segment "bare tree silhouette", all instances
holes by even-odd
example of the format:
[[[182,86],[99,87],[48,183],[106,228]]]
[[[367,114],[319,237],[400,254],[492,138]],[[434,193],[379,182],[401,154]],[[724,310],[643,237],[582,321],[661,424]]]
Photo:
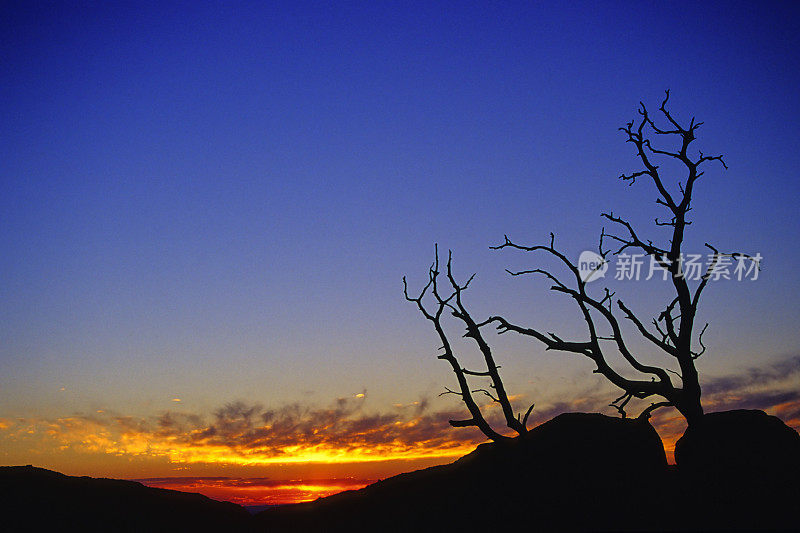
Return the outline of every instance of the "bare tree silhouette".
[[[702,417],[701,390],[695,361],[707,350],[702,340],[707,324],[696,334],[695,320],[700,298],[717,266],[725,257],[758,262],[757,258],[741,253],[723,253],[706,242],[711,258],[703,275],[691,286],[683,271],[683,244],[695,183],[705,172],[700,168],[714,160],[727,169],[722,156],[709,156],[700,151],[689,153],[695,134],[702,123],[692,118],[687,126],[682,126],[668,110],[669,90],[659,108],[662,126],[658,125],[642,102],[638,111],[640,117],[620,129],[634,146],[643,169],[619,177],[632,186],[638,178],[646,178],[653,183],[658,194],[656,203],[667,209],[669,218],[665,221],[655,217],[654,225],[672,227],[668,244],[659,245],[641,236],[627,220],[610,212],[601,215],[622,231],[618,234],[601,232],[598,252],[603,260],[629,250],[651,258],[669,273],[674,296],[648,327],[622,300],[616,299],[617,307],[643,338],[677,362],[680,372],[642,363],[626,343],[620,319],[614,313],[614,294],[605,288],[599,297],[590,296],[586,289],[587,283],[576,264],[554,246],[555,236],[551,232],[549,244],[526,246],[515,243],[506,236],[503,243],[491,249],[509,248],[530,252],[544,252],[557,259],[569,273],[570,281],[566,282],[549,270],[538,268],[508,273],[514,276],[532,274],[543,275],[552,282],[551,290],[570,296],[579,308],[587,329],[588,340],[565,340],[556,334],[513,324],[501,316],[493,316],[477,324],[463,306],[461,295],[471,280],[460,287],[453,278],[448,257],[447,276],[450,293],[443,297],[437,284],[438,259],[430,271],[429,282],[418,298],[410,298],[406,287],[406,298],[416,303],[425,317],[433,322],[443,344],[444,353],[438,357],[451,363],[461,390],[451,392],[461,395],[472,416],[470,420],[450,422],[455,426],[475,425],[494,441],[503,438],[488,426],[472,396],[473,392],[484,392],[501,405],[508,427],[521,434],[525,432],[530,408],[524,417],[514,416],[489,347],[481,333],[481,328],[493,323],[501,334],[510,331],[535,338],[548,349],[579,354],[592,360],[596,366],[595,371],[621,389],[622,394],[611,403],[623,417],[627,416],[626,407],[632,398],[657,398],[638,417],[647,419],[659,407],[674,406],[691,425]],[[460,366],[441,326],[441,315],[447,309],[467,326],[467,335],[476,341],[487,363],[487,372],[470,372]],[[677,188],[667,186],[658,163],[665,160],[678,163],[685,173],[684,179],[677,182]],[[609,350],[617,350],[632,369],[643,376],[636,378],[628,377],[609,366]],[[470,390],[466,376],[489,376],[494,393],[482,389]],[[652,135],[661,139],[677,141],[678,149],[658,149],[651,142]],[[438,305],[434,312],[427,311],[421,300],[429,289]],[[673,383],[671,377],[679,377],[680,385]],[[613,249],[606,248],[606,243],[613,243]]]
[[[465,427],[474,426],[481,430],[490,440],[501,441],[511,438],[494,430],[483,414],[473,395],[482,394],[490,398],[501,407],[507,426],[520,435],[527,431],[526,423],[533,408],[532,404],[524,415],[515,414],[499,373],[499,368],[495,362],[491,349],[481,333],[480,326],[486,324],[477,324],[464,305],[462,295],[474,277],[474,274],[462,285],[457,282],[452,271],[452,253],[448,251],[448,258],[446,266],[446,288],[441,287],[439,257],[437,245],[434,262],[430,268],[428,282],[416,298],[409,296],[406,278],[403,277],[404,293],[407,300],[416,304],[425,318],[431,321],[442,343],[441,349],[443,353],[437,358],[447,361],[455,374],[459,387],[458,392],[447,388],[444,394],[455,394],[460,396],[470,412],[471,418],[463,420],[450,420],[452,427]],[[482,355],[487,369],[482,371],[469,370],[461,366],[442,324],[442,318],[445,312],[460,320],[466,328],[465,336],[474,340]],[[484,388],[472,389],[467,376],[489,377],[491,391]],[[423,301],[428,296],[433,298],[433,304],[429,309]]]

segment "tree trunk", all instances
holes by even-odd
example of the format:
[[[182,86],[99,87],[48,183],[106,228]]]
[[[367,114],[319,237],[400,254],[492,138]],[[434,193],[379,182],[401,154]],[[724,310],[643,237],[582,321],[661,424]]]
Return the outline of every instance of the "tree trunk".
[[[698,380],[697,371],[692,371],[688,376],[684,373],[684,383],[680,398],[675,404],[679,412],[686,418],[688,425],[692,425],[700,420],[703,416],[703,409],[701,403],[701,391]]]

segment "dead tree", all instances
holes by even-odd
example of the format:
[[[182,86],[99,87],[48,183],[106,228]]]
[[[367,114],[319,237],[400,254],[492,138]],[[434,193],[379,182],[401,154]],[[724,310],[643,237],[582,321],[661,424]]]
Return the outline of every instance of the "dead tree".
[[[555,334],[513,324],[501,316],[493,316],[477,324],[464,307],[461,296],[472,278],[460,287],[452,276],[450,256],[447,265],[447,295],[440,293],[438,257],[430,270],[429,281],[418,298],[410,298],[405,287],[406,299],[416,303],[424,316],[432,322],[442,342],[444,353],[438,357],[449,362],[459,383],[459,390],[450,392],[461,396],[471,415],[469,420],[450,422],[454,426],[476,426],[494,441],[506,438],[492,429],[483,416],[472,395],[481,391],[501,405],[507,426],[521,435],[525,432],[530,408],[523,418],[514,415],[489,347],[480,329],[493,323],[501,334],[510,331],[537,339],[546,349],[574,353],[590,358],[597,368],[593,371],[602,375],[621,390],[622,394],[611,403],[624,418],[630,399],[656,399],[638,415],[646,420],[657,407],[673,406],[692,424],[702,418],[701,389],[695,362],[707,349],[701,340],[708,323],[697,332],[695,321],[700,298],[718,264],[725,257],[758,262],[756,258],[740,253],[722,253],[708,243],[711,258],[703,275],[692,287],[683,271],[683,243],[695,184],[702,175],[706,163],[718,162],[727,170],[722,156],[710,156],[689,151],[701,123],[692,118],[687,126],[682,126],[667,109],[669,90],[659,108],[658,125],[642,102],[639,111],[640,117],[620,129],[635,148],[637,157],[643,168],[630,174],[622,174],[619,178],[632,186],[638,178],[645,178],[655,186],[658,204],[667,210],[667,219],[655,219],[655,226],[671,228],[669,241],[661,246],[640,235],[628,220],[609,212],[601,215],[619,229],[619,234],[601,231],[599,253],[605,262],[609,255],[630,251],[649,257],[668,273],[675,294],[648,326],[621,300],[615,300],[623,319],[632,323],[635,331],[669,357],[675,359],[680,372],[642,363],[625,342],[620,318],[614,312],[614,294],[605,288],[600,296],[591,295],[577,265],[555,247],[553,233],[547,245],[524,246],[513,242],[506,236],[503,243],[493,249],[511,248],[528,252],[543,252],[555,258],[568,271],[569,282],[545,269],[539,268],[509,273],[514,276],[530,274],[542,275],[552,282],[551,290],[569,295],[578,307],[587,329],[587,338],[580,340],[566,340]],[[441,326],[441,317],[446,310],[466,325],[466,336],[475,340],[487,364],[487,371],[474,372],[461,367]],[[674,186],[668,186],[658,164],[662,159],[677,162],[686,175]],[[612,350],[617,351],[638,376],[633,378],[610,367],[609,356]],[[471,390],[466,376],[490,377],[492,393],[484,389]],[[675,140],[677,148],[655,147],[650,138],[666,141]],[[433,310],[428,310],[421,301],[428,291],[435,302]],[[677,377],[681,383],[675,384],[671,377]],[[607,243],[613,243],[613,249],[606,248]]]
[[[642,169],[630,174],[621,174],[620,179],[632,186],[638,178],[645,178],[654,185],[658,195],[655,202],[667,210],[667,220],[655,219],[655,225],[671,227],[669,242],[660,246],[638,234],[630,222],[610,212],[601,214],[620,230],[620,234],[601,232],[599,253],[605,261],[609,253],[616,255],[629,250],[651,258],[668,273],[675,294],[649,327],[620,299],[615,301],[624,318],[632,323],[641,336],[678,363],[680,385],[673,383],[668,369],[641,363],[625,342],[620,321],[613,311],[614,294],[605,289],[600,298],[590,296],[577,265],[555,248],[553,233],[549,245],[521,246],[508,239],[493,249],[512,248],[529,252],[544,252],[558,259],[571,274],[569,284],[544,268],[510,273],[514,275],[541,274],[553,283],[551,290],[569,295],[579,307],[588,331],[588,340],[567,341],[554,334],[514,325],[500,316],[493,316],[478,326],[494,323],[501,333],[509,331],[533,337],[544,344],[546,349],[575,353],[590,358],[596,366],[595,370],[621,389],[622,393],[611,405],[626,417],[625,407],[632,398],[658,398],[638,416],[646,418],[657,408],[673,405],[691,425],[702,417],[701,390],[695,362],[706,350],[701,338],[709,324],[705,324],[695,337],[698,303],[717,265],[723,257],[757,261],[753,257],[739,253],[722,253],[708,243],[711,258],[702,277],[692,288],[682,269],[684,238],[695,184],[704,173],[701,167],[716,160],[727,170],[723,157],[689,153],[700,124],[693,117],[687,126],[682,126],[667,109],[669,90],[659,108],[661,126],[657,124],[644,105],[640,102],[639,119],[628,123],[620,129],[634,146]],[[671,192],[657,163],[663,159],[676,161],[686,174],[677,184],[677,189]],[[633,370],[644,376],[633,380],[614,370],[608,363],[608,345],[617,350]],[[650,137],[666,140],[675,139],[677,147],[671,150],[654,147]],[[605,248],[606,242],[613,243],[613,251]]]
[[[468,287],[473,278],[474,274],[462,285],[457,282],[452,272],[452,253],[448,252],[445,276],[445,287],[441,286],[438,249],[437,245],[434,262],[430,268],[428,281],[417,297],[409,296],[406,278],[403,278],[404,293],[407,300],[416,304],[422,315],[432,323],[442,344],[440,348],[443,352],[437,356],[450,364],[458,383],[458,390],[447,389],[443,394],[454,394],[460,396],[471,416],[463,420],[449,420],[450,425],[454,427],[466,427],[475,426],[493,441],[504,441],[511,438],[495,430],[483,415],[481,408],[476,401],[474,395],[481,394],[489,398],[500,406],[507,426],[520,436],[527,431],[527,420],[533,408],[532,404],[524,415],[515,414],[499,373],[499,367],[496,363],[490,347],[482,335],[480,328],[481,324],[476,323],[464,305],[462,294]],[[473,339],[481,353],[487,370],[469,370],[462,367],[442,324],[443,315],[451,315],[463,323],[466,329],[464,337]],[[467,376],[489,378],[489,389],[483,388],[472,389]],[[432,302],[426,303],[426,298]]]

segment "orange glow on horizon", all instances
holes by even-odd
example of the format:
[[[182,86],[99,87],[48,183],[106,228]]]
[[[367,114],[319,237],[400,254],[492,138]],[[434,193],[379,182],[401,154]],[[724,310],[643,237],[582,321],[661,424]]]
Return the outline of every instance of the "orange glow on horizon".
[[[208,429],[180,428],[168,431],[163,428],[146,427],[139,421],[108,417],[103,418],[74,416],[48,420],[32,419],[0,420],[1,437],[11,444],[22,444],[38,455],[56,455],[62,452],[76,452],[82,454],[102,454],[131,459],[162,458],[173,464],[191,464],[196,463],[251,466],[317,463],[321,464],[374,463],[397,460],[445,459],[456,458],[470,452],[480,440],[450,431],[443,436],[430,429],[415,442],[384,438],[387,427],[378,427],[369,432],[353,432],[332,436],[324,436],[321,430],[315,430],[311,436],[304,434],[274,440],[264,439],[251,444],[241,432],[218,439],[204,437]],[[390,429],[398,433],[410,430],[420,423],[416,420],[390,424]],[[268,425],[247,430],[266,432],[270,430]]]
[[[409,460],[435,458],[453,458],[461,456],[473,450],[475,445],[459,443],[445,449],[425,447],[424,443],[415,448],[399,447],[388,445],[365,448],[353,448],[343,449],[323,446],[307,447],[300,445],[283,447],[276,456],[272,450],[252,450],[245,453],[223,446],[207,446],[197,447],[181,445],[159,444],[149,442],[147,446],[150,454],[165,455],[174,463],[214,463],[255,466],[264,465],[303,463],[323,463],[327,464],[340,463],[380,462],[392,460]],[[115,451],[110,453],[124,454],[126,451]]]
[[[273,480],[238,478],[161,478],[157,479],[143,479],[135,480],[146,486],[187,492],[199,493],[216,500],[227,501],[244,506],[267,505],[280,505],[307,502],[349,490],[356,490],[364,487],[375,481],[370,479],[363,480],[350,478],[319,480]]]

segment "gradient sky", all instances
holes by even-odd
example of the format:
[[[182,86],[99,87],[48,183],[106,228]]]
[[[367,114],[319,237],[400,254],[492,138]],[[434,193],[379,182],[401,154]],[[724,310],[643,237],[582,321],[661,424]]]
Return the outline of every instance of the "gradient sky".
[[[420,420],[414,406],[424,405],[435,417],[460,406],[436,395],[453,382],[446,364],[435,359],[437,338],[425,320],[403,299],[401,277],[421,288],[435,245],[453,250],[457,274],[478,273],[467,299],[477,317],[500,312],[521,322],[568,334],[580,331],[580,316],[540,280],[509,279],[502,269],[537,266],[536,258],[487,249],[507,235],[524,243],[545,243],[551,230],[571,257],[597,246],[602,211],[613,209],[660,239],[651,219],[662,214],[649,183],[626,187],[616,176],[640,168],[618,127],[635,118],[640,99],[655,111],[668,87],[675,116],[704,120],[696,145],[706,153],[725,155],[729,170],[711,166],[697,187],[686,251],[704,253],[703,243],[765,257],[758,281],[722,281],[709,288],[701,308],[709,351],[698,363],[705,379],[717,382],[788,363],[783,386],[796,391],[800,274],[797,129],[800,50],[800,11],[794,3],[532,2],[171,2],[93,3],[4,2],[0,11],[0,430],[20,430],[0,447],[0,463],[30,462],[76,474],[154,477],[175,474],[172,462],[122,464],[84,449],[41,450],[20,440],[21,428],[64,436],[63,420],[157,420],[167,414],[192,418],[191,431],[203,431],[226,405],[326,410],[339,399],[362,402],[357,413],[391,413],[392,422]],[[546,411],[589,397],[611,400],[588,360],[550,353],[527,341],[496,340],[509,390]],[[630,306],[648,316],[662,309],[663,283],[623,282],[617,288]],[[152,439],[156,428],[137,429]]]

